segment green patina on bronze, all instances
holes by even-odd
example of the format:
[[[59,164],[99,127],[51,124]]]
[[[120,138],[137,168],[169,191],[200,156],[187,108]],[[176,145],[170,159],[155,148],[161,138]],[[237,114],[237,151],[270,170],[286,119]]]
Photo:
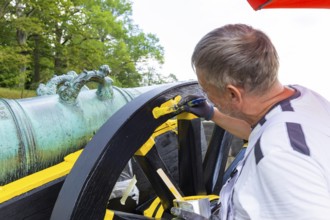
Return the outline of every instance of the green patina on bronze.
[[[0,99],[0,165],[1,169],[0,176],[0,186],[10,182],[63,161],[64,156],[83,148],[98,130],[117,110],[137,96],[153,88],[154,87],[147,87],[129,88],[123,89],[112,86],[112,81],[108,76],[110,73],[110,68],[106,65],[102,65],[98,71],[85,71],[79,75],[72,71],[60,76],[55,76],[46,84],[40,84],[37,93],[39,96],[31,98],[19,99]],[[90,81],[95,82],[99,85],[97,90],[89,90],[85,84]]]

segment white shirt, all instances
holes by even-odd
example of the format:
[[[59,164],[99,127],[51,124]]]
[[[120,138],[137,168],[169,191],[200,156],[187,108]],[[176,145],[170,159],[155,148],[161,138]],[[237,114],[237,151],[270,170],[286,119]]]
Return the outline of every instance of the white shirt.
[[[221,211],[222,220],[229,219],[296,220],[309,220],[330,219],[330,103],[315,93],[301,86],[291,86],[297,90],[296,94],[288,99],[282,101],[272,108],[254,129],[251,134],[243,163],[243,168],[238,167],[238,171],[232,182],[223,187],[220,195],[220,199],[223,206]]]

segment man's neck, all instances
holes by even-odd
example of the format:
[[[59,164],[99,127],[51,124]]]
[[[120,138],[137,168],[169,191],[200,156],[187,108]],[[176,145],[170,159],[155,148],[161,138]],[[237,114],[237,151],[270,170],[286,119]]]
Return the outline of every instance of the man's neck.
[[[245,113],[248,123],[252,126],[253,126],[260,121],[263,116],[276,104],[281,101],[293,95],[295,92],[293,89],[282,85],[280,83],[276,83],[269,92],[260,96],[251,96],[249,101],[251,104],[246,108],[246,112]]]

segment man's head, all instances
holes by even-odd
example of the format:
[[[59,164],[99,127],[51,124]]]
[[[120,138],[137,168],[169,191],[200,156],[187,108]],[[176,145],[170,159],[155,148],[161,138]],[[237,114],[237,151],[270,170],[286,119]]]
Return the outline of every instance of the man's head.
[[[209,96],[215,96],[216,91],[220,96],[228,92],[233,92],[244,91],[245,94],[252,94],[256,95],[264,93],[277,81],[277,76],[279,65],[278,56],[275,48],[268,37],[262,32],[244,24],[234,24],[221,27],[210,32],[201,39],[196,46],[191,59],[193,68],[195,69],[198,79],[202,87]],[[223,108],[222,103],[216,103],[216,101],[228,102],[227,98],[231,98],[229,93],[229,97],[224,97],[220,100],[212,100],[212,97],[209,97],[215,105],[219,104]],[[225,113],[233,111],[232,106],[226,106]],[[215,91],[210,92],[210,89]]]

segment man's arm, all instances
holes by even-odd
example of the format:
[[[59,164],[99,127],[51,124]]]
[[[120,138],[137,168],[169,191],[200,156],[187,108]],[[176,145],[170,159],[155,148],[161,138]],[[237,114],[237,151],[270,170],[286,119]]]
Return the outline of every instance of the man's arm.
[[[219,126],[223,128],[225,130],[237,137],[246,140],[248,140],[249,136],[251,132],[251,128],[249,124],[246,122],[242,120],[231,117],[222,113],[216,108],[214,106],[214,114],[211,120]]]

